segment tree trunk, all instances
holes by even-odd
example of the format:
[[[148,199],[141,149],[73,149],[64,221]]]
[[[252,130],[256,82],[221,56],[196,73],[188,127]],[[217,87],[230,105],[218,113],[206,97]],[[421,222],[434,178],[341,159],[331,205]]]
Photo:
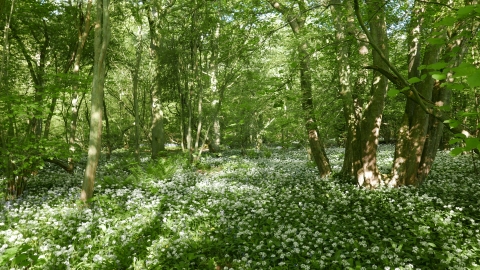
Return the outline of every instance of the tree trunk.
[[[94,183],[96,172],[101,151],[102,116],[105,77],[106,55],[108,45],[110,38],[109,13],[109,0],[99,0],[97,3],[97,16],[95,24],[94,69],[91,108],[90,133],[89,139],[88,158],[80,198],[85,204],[93,197]]]
[[[68,158],[68,163],[69,167],[73,170],[75,165],[74,164],[74,156],[76,149],[76,135],[78,115],[79,108],[81,105],[81,99],[79,103],[79,99],[78,92],[79,82],[80,62],[88,34],[90,31],[91,14],[92,0],[88,0],[85,17],[79,15],[78,28],[78,40],[77,49],[75,55],[74,65],[73,72],[74,77],[78,77],[78,81],[72,86],[73,90],[71,104],[71,117],[69,137],[69,147],[70,155]],[[78,2],[78,12],[81,13],[83,0]],[[84,95],[83,93],[82,98],[83,100]]]
[[[5,14],[6,20],[5,19],[4,33],[3,46],[1,66],[0,73],[0,92],[4,98],[10,96],[8,77],[9,79],[9,68],[10,46],[10,38],[9,34],[11,30],[10,27],[10,21],[12,17],[14,8],[15,1],[13,0],[11,3],[10,12]],[[5,142],[14,137],[14,122],[12,102],[8,100],[5,101],[8,114],[7,134],[7,138],[4,138]],[[3,6],[3,10],[7,11],[6,6]],[[0,13],[3,19],[4,14]]]
[[[152,152],[151,159],[157,159],[160,152],[165,150],[164,118],[161,96],[162,92],[161,77],[161,55],[160,49],[161,35],[159,32],[160,16],[159,14],[160,10],[156,10],[153,6],[151,12],[148,12],[148,16],[151,47],[154,56],[155,68],[155,79],[154,88],[152,96],[152,116],[151,133],[152,143],[151,147]]]
[[[334,26],[336,31],[335,38],[337,44],[336,51],[337,68],[339,79],[339,93],[342,98],[343,109],[347,133],[345,145],[345,152],[341,175],[345,178],[353,178],[361,168],[361,149],[359,141],[360,139],[360,128],[359,123],[360,115],[358,115],[354,101],[353,92],[351,68],[349,59],[350,55],[348,33],[353,29],[353,17],[351,4],[347,1],[342,5],[340,0],[333,0],[331,8]]]
[[[140,68],[142,52],[142,38],[141,27],[139,27],[138,35],[139,37],[139,42],[136,54],[136,62],[135,67],[133,71],[133,93],[134,103],[135,125],[135,141],[134,139],[135,157],[138,163],[140,161],[140,129],[139,131],[140,125],[139,109],[138,94],[138,84]]]
[[[360,125],[361,125],[361,137],[360,141],[362,149],[362,168],[357,173],[358,184],[370,188],[374,188],[378,187],[381,181],[381,176],[378,169],[377,162],[377,152],[379,135],[382,119],[383,110],[385,105],[385,97],[388,86],[388,82],[387,78],[378,72],[373,72],[374,75],[371,87],[371,98],[365,108]],[[383,2],[376,0],[369,0],[367,3],[370,22],[370,35],[372,39],[370,42],[376,44],[380,49],[382,54],[388,59],[388,44],[386,31],[385,12],[383,8],[379,11],[378,7],[382,6]],[[379,52],[372,51],[373,65],[383,68],[389,68],[384,62]]]
[[[423,108],[409,98],[406,105],[405,114],[398,141],[396,146],[394,163],[392,171],[392,185],[411,185],[418,186],[425,180],[429,173],[442,137],[443,129],[443,123],[431,114],[427,114]],[[416,84],[419,94],[426,100],[430,101],[437,106],[449,105],[450,101],[451,90],[442,86],[442,81],[435,81],[429,73],[430,70],[424,69],[419,73],[421,53],[421,37],[423,21],[428,19],[429,25],[434,23],[434,18],[426,17],[425,8],[422,3],[416,2],[414,8],[417,16],[413,17],[410,28],[409,39],[411,45],[408,62],[409,66],[409,77],[424,78]],[[435,44],[426,44],[424,51],[422,65],[427,66],[441,60],[446,63],[449,69],[459,65],[467,48],[467,35],[457,35],[461,31],[467,30],[461,24],[457,24],[455,29],[449,35],[450,39],[446,46]],[[451,71],[447,76],[448,81],[453,82]],[[452,54],[453,49],[457,51]],[[447,38],[446,34],[442,38]]]
[[[304,2],[299,1],[297,3],[301,11],[297,14],[293,14],[293,10],[276,1],[271,0],[270,2],[271,6],[283,15],[285,20],[290,26],[294,34],[300,40],[300,45],[298,46],[300,73],[300,86],[302,94],[302,106],[304,117],[305,127],[308,135],[308,139],[314,161],[321,177],[328,176],[331,172],[329,161],[327,157],[323,143],[318,130],[318,124],[316,120],[312,95],[311,74],[309,62],[308,44],[301,32],[306,20],[305,16],[307,11],[307,8]]]
[[[112,146],[111,141],[109,120],[108,116],[108,112],[105,99],[105,95],[103,98],[103,117],[105,121],[105,143],[107,148],[106,159],[106,160],[110,160],[112,151]]]
[[[220,56],[220,52],[218,50],[218,41],[220,36],[220,32],[221,28],[218,22],[215,31],[212,42],[212,52],[210,64],[210,87],[213,97],[212,104],[213,112],[212,119],[213,127],[212,138],[209,142],[209,148],[211,152],[220,152],[221,134],[220,117],[219,117],[223,95],[225,87],[218,88],[218,82],[217,78],[218,70],[218,60]]]

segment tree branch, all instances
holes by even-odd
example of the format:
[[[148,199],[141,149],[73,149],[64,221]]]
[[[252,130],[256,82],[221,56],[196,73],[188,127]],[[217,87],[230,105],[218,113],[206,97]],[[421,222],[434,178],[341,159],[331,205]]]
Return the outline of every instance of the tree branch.
[[[360,26],[367,37],[369,43],[375,51],[379,54],[381,58],[386,64],[393,73],[383,69],[376,67],[371,66],[370,69],[373,69],[379,72],[385,76],[400,89],[400,93],[404,94],[408,98],[415,102],[423,111],[432,116],[443,123],[449,119],[435,106],[429,100],[428,107],[425,102],[428,100],[421,96],[418,91],[413,84],[410,84],[402,75],[391,63],[385,56],[379,48],[375,43],[371,42],[372,38],[361,17],[359,9],[359,5],[358,0],[354,0],[354,6],[355,14],[360,25]],[[454,128],[450,127],[450,131],[456,133],[465,134],[466,131],[470,137],[470,135],[463,126],[455,127]]]

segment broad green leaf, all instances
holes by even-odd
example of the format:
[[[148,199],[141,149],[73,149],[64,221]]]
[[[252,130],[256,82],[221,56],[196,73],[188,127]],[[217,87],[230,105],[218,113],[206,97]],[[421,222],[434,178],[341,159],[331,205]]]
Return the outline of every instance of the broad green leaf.
[[[447,65],[447,63],[443,62],[440,62],[436,63],[428,65],[427,66],[428,69],[439,70],[445,68]]]
[[[456,90],[462,90],[466,87],[463,84],[459,83],[453,83],[451,84],[447,84],[447,86],[449,89]]]
[[[15,264],[17,264],[19,266],[26,266],[30,265],[30,262],[28,260],[28,256],[25,254],[21,254],[17,256],[16,256],[14,260]]]
[[[472,75],[472,74],[476,73],[477,70],[475,66],[471,64],[463,63],[457,67],[452,69],[455,73],[454,72],[454,77],[459,77]]]
[[[461,123],[458,120],[454,119],[448,119],[450,120],[445,120],[444,123],[448,123],[450,127],[450,128],[454,128],[458,126]]]
[[[448,105],[439,106],[438,109],[442,111],[449,112],[447,111],[451,111],[451,106],[447,104]]]
[[[450,153],[450,155],[454,157],[457,156],[463,152],[465,150],[461,147],[457,148],[454,148]]]
[[[461,18],[462,17],[469,15],[472,11],[474,11],[476,6],[474,5],[468,5],[470,6],[466,6],[458,9],[460,10],[457,11],[457,16],[458,14]]]
[[[396,89],[392,89],[388,91],[387,94],[389,97],[393,97],[392,98],[397,96],[400,92],[400,91]]]
[[[478,113],[474,112],[460,112],[458,115],[462,117],[467,117],[480,115]]]
[[[467,77],[467,82],[470,87],[476,87],[480,86],[480,76],[478,75],[480,75],[477,71],[477,73]]]
[[[427,74],[423,74],[420,79],[423,81],[423,79],[424,81],[427,76]]]
[[[458,134],[454,134],[454,137],[459,138],[466,139],[466,135],[465,135],[461,133],[456,133]]]
[[[449,139],[449,144],[455,144],[455,143],[463,141],[463,139],[451,139],[450,141]]]
[[[446,75],[444,74],[433,74],[432,77],[433,78],[436,80],[442,80],[446,78]]]
[[[480,140],[477,138],[467,138],[465,141],[465,151],[469,151],[477,148],[480,144]]]
[[[445,40],[442,38],[431,38],[427,39],[427,42],[433,45],[440,45],[445,44]]]
[[[445,17],[440,21],[441,22],[436,23],[436,26],[453,26],[457,20],[456,18],[449,16]]]
[[[409,79],[408,78],[408,82],[412,84],[414,83],[421,82],[421,80],[417,77],[413,77]]]

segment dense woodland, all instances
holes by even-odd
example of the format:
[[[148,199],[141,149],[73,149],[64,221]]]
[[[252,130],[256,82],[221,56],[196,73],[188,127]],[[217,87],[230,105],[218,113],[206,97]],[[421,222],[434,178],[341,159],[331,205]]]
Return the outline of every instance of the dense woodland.
[[[168,0],[121,1],[97,0],[0,0],[0,173],[3,219],[0,218],[0,241],[0,261],[12,267],[52,267],[56,269],[294,269],[372,269],[398,265],[400,269],[445,269],[478,267],[480,255],[478,200],[473,199],[480,194],[479,164],[480,142],[480,6],[477,1],[367,0],[284,1]],[[20,224],[29,218],[9,213],[45,200],[51,198],[50,207],[67,207],[68,203],[77,205],[74,221],[64,226],[83,235],[91,224],[99,239],[65,239],[50,252],[55,245],[10,238],[21,234]],[[132,221],[119,235],[141,228],[128,247],[119,245],[125,238],[102,238],[110,226],[91,213],[109,208],[111,223],[126,208],[148,213],[148,222]],[[315,230],[305,224],[307,235],[329,242],[334,235],[347,239],[325,249],[328,258],[314,250],[325,243],[304,243],[308,248],[302,251],[302,223],[297,221],[316,217],[318,208],[329,213]],[[172,225],[169,230],[157,224],[174,220],[173,216],[190,226],[201,241],[177,252],[164,253],[170,244],[158,239],[183,239],[186,232]],[[219,188],[232,202],[227,206],[217,200],[209,211],[218,212],[214,221],[199,213],[201,221],[188,219],[181,202],[210,204]],[[371,223],[407,233],[355,237],[348,234],[358,230],[367,231]],[[322,230],[349,220],[350,215],[366,228],[349,227],[326,233]],[[281,239],[270,229],[283,223],[294,236]],[[383,203],[396,201],[403,205],[397,216]],[[263,210],[278,216],[289,213],[296,218],[271,221]],[[426,223],[405,224],[412,213]],[[57,221],[72,218],[54,210],[52,215]],[[77,245],[91,242],[98,254]],[[126,201],[142,198],[129,204],[115,203],[131,192]],[[283,245],[286,255],[280,258],[273,250]],[[270,209],[277,199],[290,206]],[[254,260],[244,255],[259,246]],[[367,205],[383,215],[371,217]],[[303,200],[288,194],[290,189],[298,191]],[[233,244],[227,248],[217,242],[219,238]],[[224,208],[237,208],[224,218]],[[153,254],[160,251],[168,257],[156,258]],[[247,235],[248,239],[240,245],[235,241]],[[235,231],[235,240],[224,232]],[[142,248],[134,256],[127,251]],[[432,227],[448,226],[431,233]],[[359,212],[372,218],[356,217]],[[248,233],[251,226],[260,230]],[[246,204],[236,207],[235,200]],[[380,250],[386,257],[374,255]],[[211,184],[211,191],[201,191]],[[70,251],[69,244],[80,251]]]

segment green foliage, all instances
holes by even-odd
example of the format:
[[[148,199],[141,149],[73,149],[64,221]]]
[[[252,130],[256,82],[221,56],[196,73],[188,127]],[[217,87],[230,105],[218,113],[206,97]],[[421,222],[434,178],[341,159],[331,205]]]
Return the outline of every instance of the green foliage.
[[[419,188],[365,190],[338,179],[318,179],[315,168],[310,168],[305,161],[305,150],[272,151],[271,159],[238,157],[239,151],[225,152],[223,157],[205,156],[201,163],[212,168],[222,167],[221,171],[212,170],[208,173],[177,169],[171,177],[164,179],[157,171],[158,167],[174,163],[174,156],[155,162],[145,160],[135,166],[129,165],[134,173],[123,174],[118,166],[116,175],[108,176],[117,183],[111,186],[99,180],[91,208],[78,207],[73,203],[78,196],[78,174],[70,178],[57,173],[40,174],[34,186],[50,181],[54,182],[48,192],[40,187],[26,196],[22,202],[11,202],[0,209],[0,242],[7,244],[0,247],[0,269],[64,269],[68,267],[80,269],[213,269],[217,267],[239,269],[293,269],[304,264],[303,269],[326,269],[364,267],[368,269],[398,268],[449,269],[461,265],[473,269],[480,259],[479,227],[480,209],[478,198],[480,194],[479,180],[464,156],[453,158],[440,151],[429,179]],[[328,151],[334,169],[342,163],[342,149],[336,148]],[[388,147],[379,152],[379,162],[386,165],[391,162],[393,147]],[[99,171],[106,174],[105,167],[125,158],[122,154],[114,154],[110,163],[100,164]],[[149,183],[138,184],[141,178],[150,178]]]
[[[10,266],[11,268],[17,267],[21,269],[28,268],[37,264],[38,263],[42,263],[42,260],[39,260],[39,256],[33,252],[33,247],[24,243],[19,246],[13,247],[6,249],[0,257],[0,265]]]

